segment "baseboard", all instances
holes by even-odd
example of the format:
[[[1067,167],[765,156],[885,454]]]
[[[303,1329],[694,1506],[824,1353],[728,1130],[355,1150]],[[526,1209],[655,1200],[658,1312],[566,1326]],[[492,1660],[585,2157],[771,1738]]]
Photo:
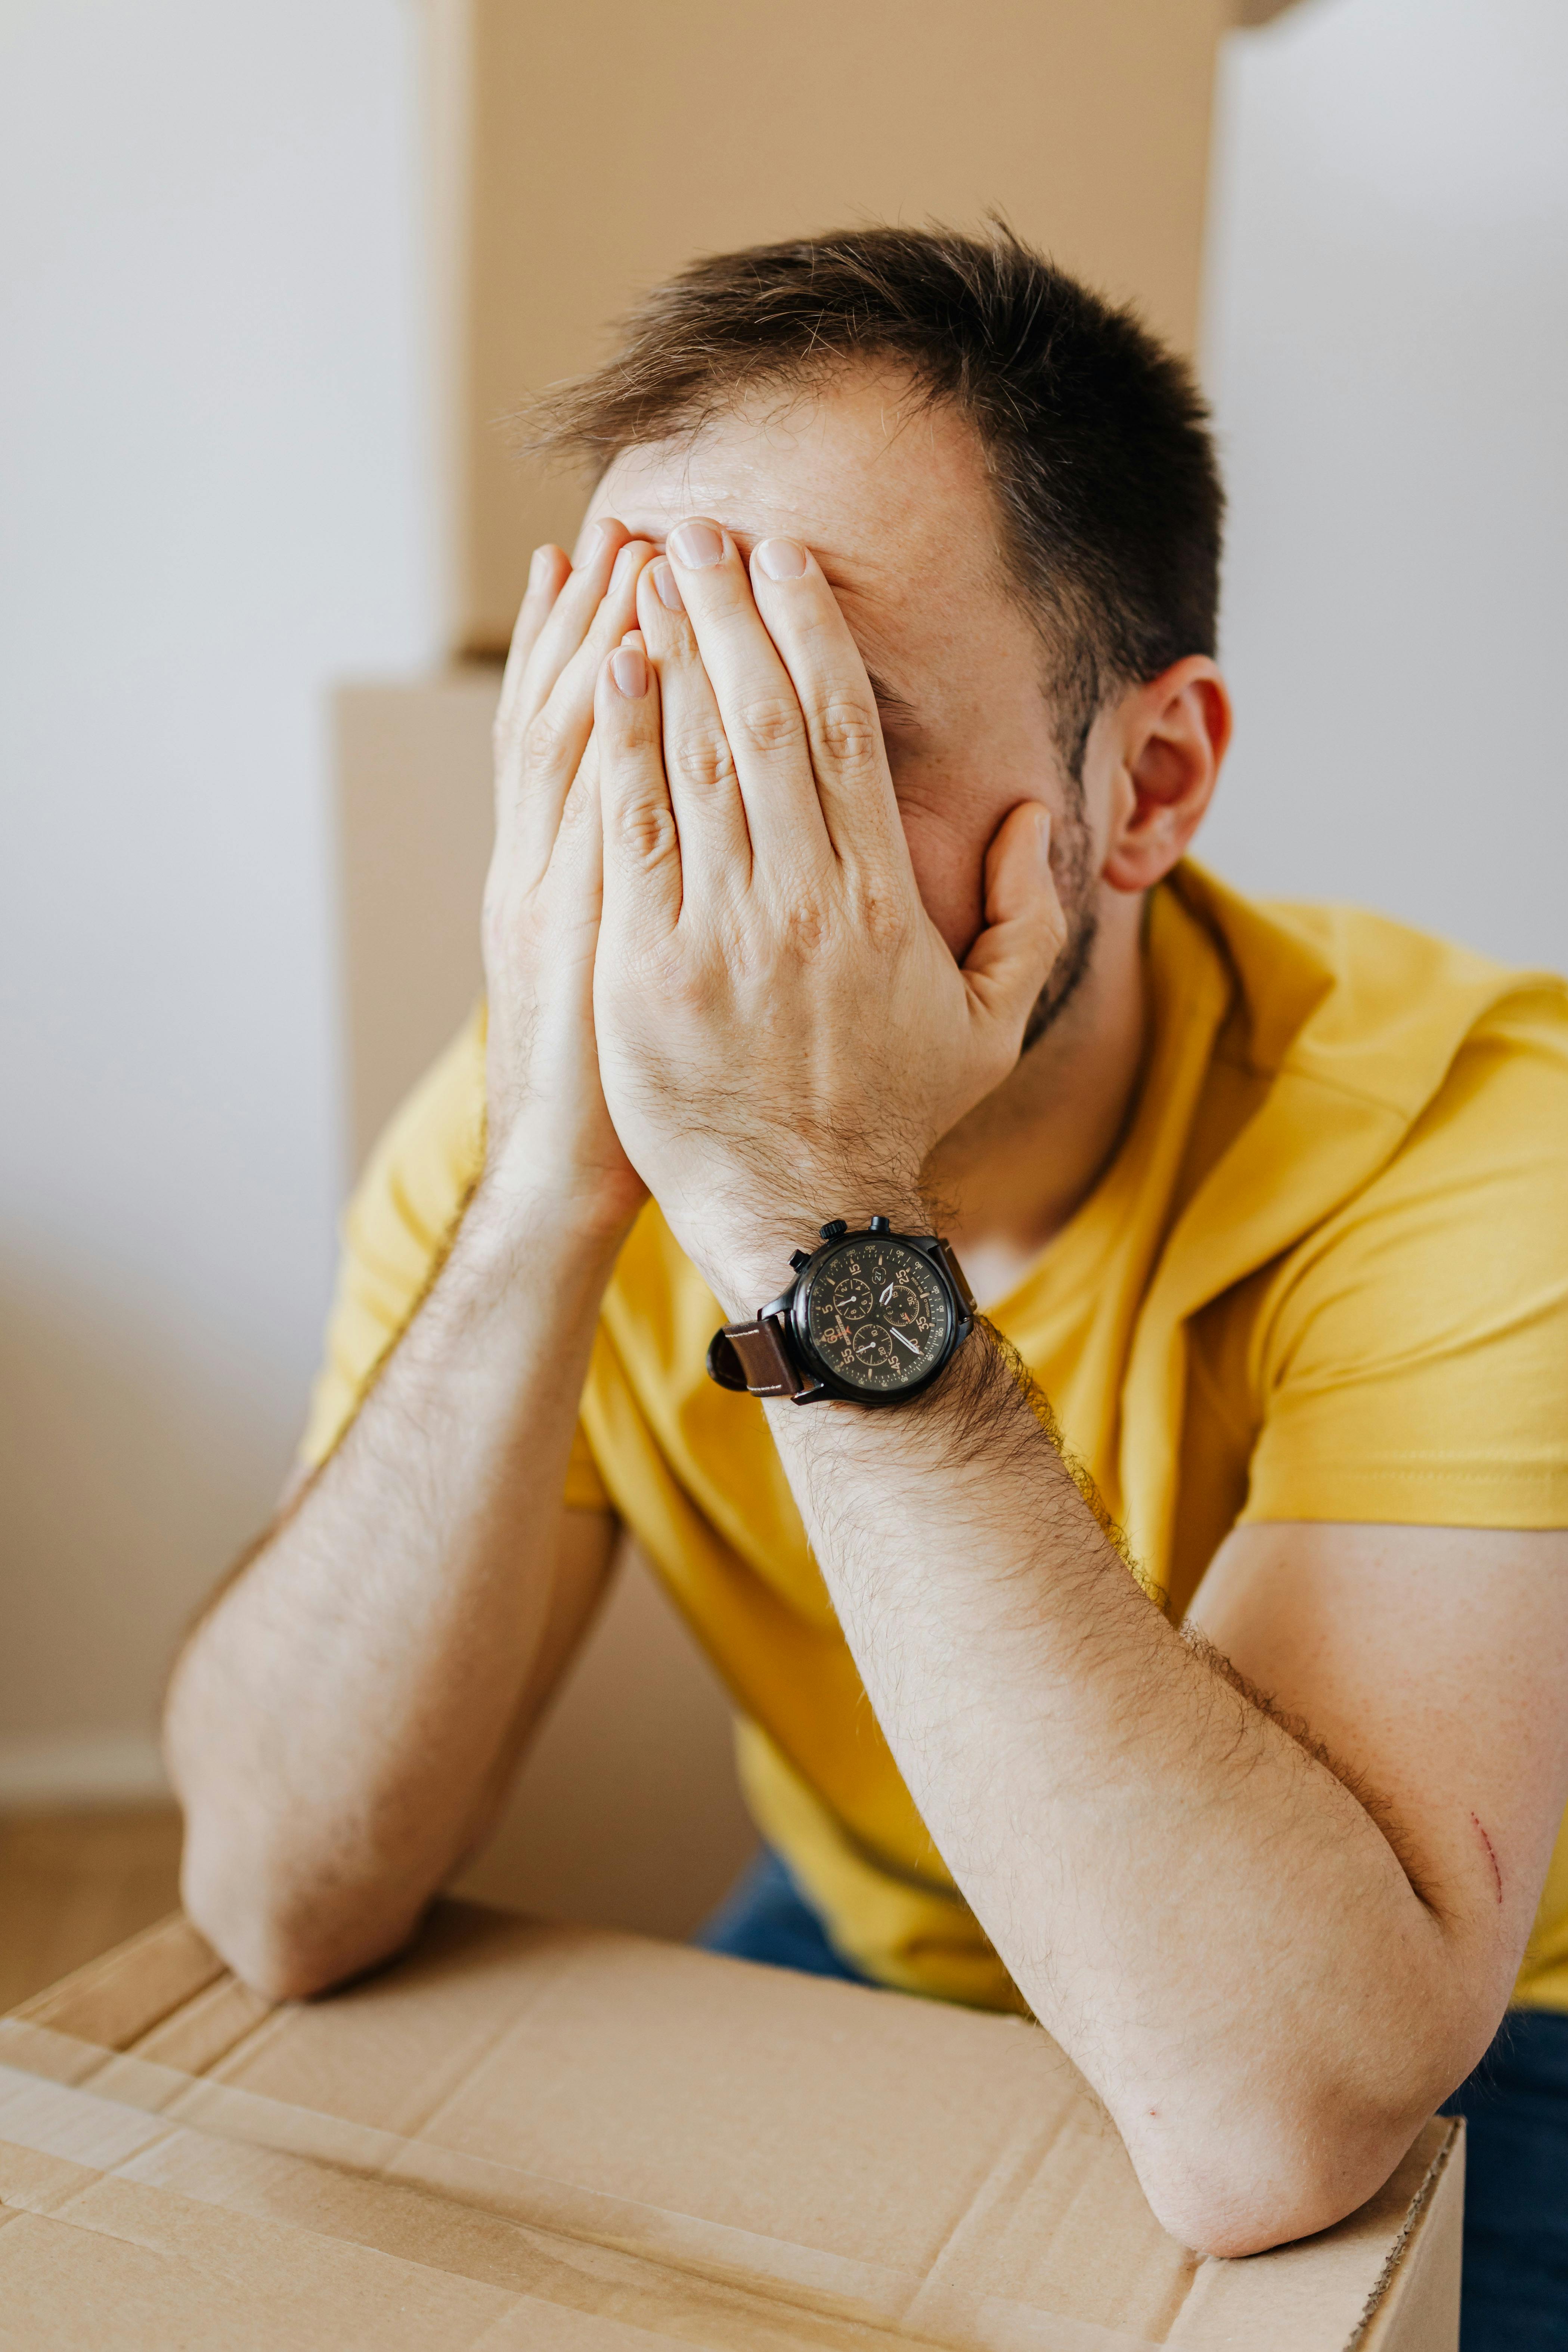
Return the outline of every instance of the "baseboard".
[[[151,1736],[132,1734],[84,1734],[39,1739],[0,1741],[0,1809],[123,1805],[167,1800],[171,1792],[158,1746]]]

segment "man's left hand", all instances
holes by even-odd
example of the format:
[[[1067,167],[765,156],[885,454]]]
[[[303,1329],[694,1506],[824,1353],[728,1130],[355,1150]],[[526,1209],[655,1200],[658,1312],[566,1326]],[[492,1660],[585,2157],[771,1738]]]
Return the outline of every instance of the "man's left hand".
[[[746,564],[727,531],[697,520],[670,533],[668,557],[642,575],[637,629],[604,665],[595,709],[605,835],[604,910],[595,972],[595,1016],[605,1100],[622,1144],[685,1249],[731,1310],[748,1311],[780,1283],[788,1252],[829,1215],[921,1219],[920,1172],[933,1145],[1014,1066],[1030,1013],[1062,944],[1066,926],[1049,867],[1049,814],[1037,801],[1020,802],[1002,822],[985,854],[984,928],[960,966],[923,908],[905,840],[871,685],[842,613],[815,559],[797,541],[765,540]]]

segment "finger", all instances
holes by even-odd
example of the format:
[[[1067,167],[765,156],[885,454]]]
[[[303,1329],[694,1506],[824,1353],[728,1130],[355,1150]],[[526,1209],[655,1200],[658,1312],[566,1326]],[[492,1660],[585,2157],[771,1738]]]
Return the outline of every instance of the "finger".
[[[637,577],[655,551],[647,541],[623,541],[616,553],[602,597],[579,644],[555,680],[549,696],[522,730],[507,821],[522,860],[537,871],[548,861],[566,797],[592,732],[596,673],[606,655],[636,619]],[[569,583],[560,602],[574,592]],[[502,817],[498,807],[498,834]]]
[[[605,518],[585,529],[579,545],[577,560],[553,603],[526,666],[527,695],[532,712],[541,709],[568,662],[580,647],[606,593],[616,561],[631,535],[616,518]]]
[[[665,773],[680,843],[683,898],[742,894],[752,877],[752,850],[734,763],[717,702],[669,562],[662,558],[647,567],[638,581],[638,625],[659,680]]]
[[[603,882],[603,845],[596,740],[592,737],[565,799],[550,860],[548,885],[553,901],[586,944],[590,959],[601,916]]]
[[[760,618],[745,566],[729,533],[706,518],[693,518],[669,532],[667,551],[731,750],[756,863],[764,869],[787,869],[826,862],[829,848],[812,770],[805,726],[790,677]]]
[[[1067,923],[1049,864],[1051,829],[1048,813],[1037,803],[1021,803],[1009,813],[988,847],[985,869],[985,927],[962,966],[973,1003],[1017,1051],[1029,1016],[1066,940]]]
[[[762,541],[752,551],[750,569],[757,609],[791,680],[805,726],[814,776],[828,835],[838,856],[904,870],[909,859],[874,694],[860,654],[836,597],[808,549],[791,539],[776,538]]]
[[[595,698],[594,728],[604,849],[603,922],[612,939],[651,941],[673,932],[681,907],[681,862],[674,814],[666,784],[662,755],[659,685],[640,636],[634,632],[602,663]]]
[[[513,722],[525,667],[552,607],[573,567],[561,548],[548,544],[536,548],[531,558],[527,585],[510,644],[496,718],[497,749]]]
[[[626,537],[623,525],[614,521],[584,550],[589,560],[574,570],[557,547],[537,550],[531,562],[530,578],[503,679],[494,730],[494,761],[497,838],[502,840],[512,827],[522,801],[523,766],[529,730],[564,662],[580,640],[605,592],[618,549]]]

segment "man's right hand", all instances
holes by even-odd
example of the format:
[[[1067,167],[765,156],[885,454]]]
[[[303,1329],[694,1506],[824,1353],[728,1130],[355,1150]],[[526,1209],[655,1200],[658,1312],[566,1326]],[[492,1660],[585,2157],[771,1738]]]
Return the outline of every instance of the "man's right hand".
[[[505,674],[495,729],[496,840],[485,892],[482,935],[488,996],[486,1194],[504,1213],[512,1204],[569,1225],[586,1240],[617,1240],[647,1194],[616,1137],[603,1099],[594,1037],[592,988],[601,898],[602,839],[593,737],[595,688],[604,659],[636,624],[637,579],[657,550],[609,520],[587,527],[575,569],[558,547],[543,546],[534,555]]]

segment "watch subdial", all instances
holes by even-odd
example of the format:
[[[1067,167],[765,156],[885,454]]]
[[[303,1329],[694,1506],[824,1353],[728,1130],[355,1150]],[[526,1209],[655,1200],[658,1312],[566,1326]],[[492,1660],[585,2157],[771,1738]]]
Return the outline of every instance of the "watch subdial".
[[[896,1352],[890,1331],[880,1323],[868,1321],[861,1324],[853,1333],[852,1351],[856,1363],[864,1370],[886,1370],[895,1362]]]
[[[829,1297],[830,1310],[843,1327],[851,1328],[869,1318],[874,1311],[873,1297],[869,1285],[858,1275],[847,1275],[833,1286]]]
[[[876,1293],[876,1312],[882,1321],[896,1328],[909,1328],[924,1319],[927,1314],[927,1304],[911,1282],[902,1278],[895,1278]]]

